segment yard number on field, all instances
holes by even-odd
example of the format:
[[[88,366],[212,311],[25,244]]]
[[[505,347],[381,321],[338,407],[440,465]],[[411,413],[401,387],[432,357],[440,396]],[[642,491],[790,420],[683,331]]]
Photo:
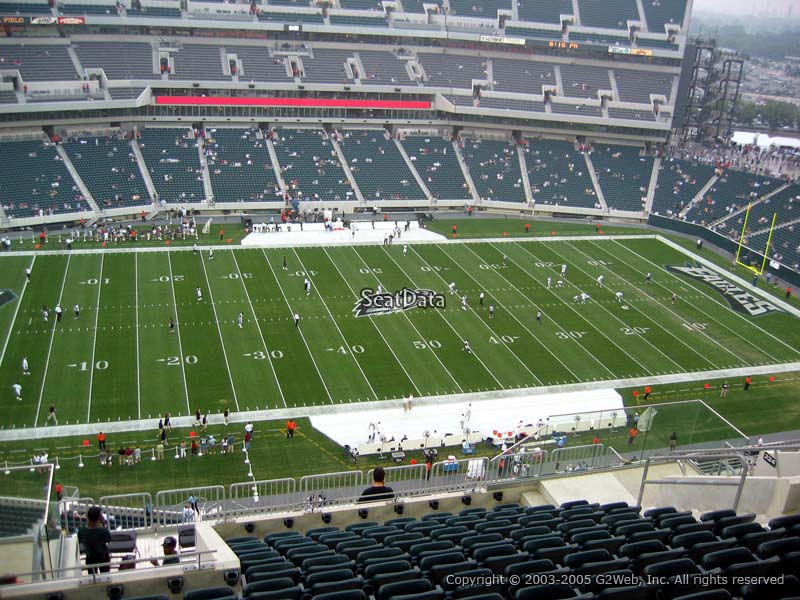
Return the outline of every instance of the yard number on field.
[[[326,348],[326,351],[334,351],[339,354],[346,355],[350,351],[354,354],[363,354],[365,350],[363,346],[359,345],[353,345],[349,347],[343,345],[337,348]]]
[[[236,280],[240,278],[240,273],[230,273],[221,277],[223,278],[232,280]],[[253,274],[249,272],[241,272],[241,279],[249,279],[253,278]]]
[[[426,341],[417,340],[413,341],[413,344],[416,349],[424,349],[428,348],[435,349],[439,349],[443,346],[438,340],[433,339]]]
[[[577,331],[573,330],[571,331],[559,331],[555,332],[556,338],[563,340],[576,339],[580,339],[585,336],[589,332],[581,331]]]
[[[643,335],[649,331],[650,327],[642,327],[636,326],[634,327],[621,327],[620,330],[622,332],[626,335]]]
[[[155,282],[171,282],[169,281],[179,282],[184,281],[184,275],[180,274],[175,274],[171,277],[168,275],[163,275],[151,281]]]
[[[691,331],[702,331],[707,329],[708,325],[707,323],[691,322],[693,323],[683,323],[682,325],[687,329]]]
[[[76,368],[80,371],[84,372],[89,371],[89,363],[85,361],[84,362],[73,364],[68,365],[69,367]],[[98,370],[103,370],[107,369],[109,365],[108,361],[100,360],[95,363],[94,368]]]
[[[80,284],[87,285],[97,285],[100,281],[96,278],[92,278],[85,281],[81,281]],[[107,285],[110,283],[110,278],[107,278],[107,277],[102,279],[103,283]]]
[[[182,363],[180,357],[176,356],[170,356],[166,358],[157,359],[158,362],[163,362],[169,366],[178,366]],[[183,358],[185,363],[191,365],[197,364],[198,360],[198,357],[194,355],[187,355]]]
[[[515,342],[520,337],[518,336],[503,335],[498,337],[492,336],[489,339],[490,343],[496,344],[505,343],[509,344]]]
[[[280,359],[284,357],[283,351],[277,350],[273,350],[269,352],[269,355],[263,351],[257,351],[250,353],[246,353],[242,356],[254,358],[256,360],[264,360],[268,358],[268,356],[275,359]]]

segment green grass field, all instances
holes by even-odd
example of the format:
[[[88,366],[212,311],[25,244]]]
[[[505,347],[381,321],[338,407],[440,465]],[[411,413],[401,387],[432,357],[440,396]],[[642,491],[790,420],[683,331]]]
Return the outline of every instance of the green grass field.
[[[36,255],[31,283],[24,287],[24,269],[34,259],[17,255],[2,257],[0,270],[21,301],[7,304],[0,314],[0,326],[9,339],[0,370],[8,401],[0,405],[0,421],[7,427],[45,425],[49,405],[55,403],[61,423],[101,423],[109,420],[152,419],[163,413],[182,414],[292,407],[381,399],[606,380],[789,362],[800,357],[800,330],[795,317],[781,312],[754,319],[733,311],[712,288],[663,270],[663,264],[683,265],[688,258],[655,239],[413,245],[405,257],[400,246],[285,250],[216,250],[213,260],[203,251]],[[391,292],[405,287],[433,289],[446,295],[450,280],[470,299],[470,310],[462,310],[456,296],[449,296],[446,310],[422,309],[371,318],[355,318],[351,312],[360,289],[380,285]],[[64,310],[63,322],[43,321],[40,307],[60,303]],[[563,288],[545,288],[548,276],[555,286],[562,262],[569,265]],[[23,386],[23,400],[16,403],[9,387],[18,379]],[[572,297],[582,290],[593,296],[586,304],[575,304]],[[311,296],[304,294],[302,282],[307,275],[314,282]],[[22,357],[28,358],[32,374],[21,376]],[[464,338],[470,341],[474,354],[461,352]],[[478,306],[478,292],[486,292],[485,307]],[[292,313],[301,314],[300,329],[294,327]],[[653,283],[645,285],[645,272],[654,272]],[[489,319],[489,303],[496,304],[495,319]],[[605,287],[597,287],[595,277],[605,275]],[[81,305],[80,319],[71,312],[75,303]],[[173,334],[167,325],[172,317],[178,326]],[[244,328],[237,327],[238,313],[244,314]],[[614,300],[616,290],[624,293],[623,303]],[[196,300],[195,288],[202,288],[203,300]],[[290,268],[281,270],[284,255]]]
[[[116,491],[151,491],[197,484],[197,472],[184,461],[142,462],[119,479],[87,461],[88,470],[77,468],[79,454],[96,454],[94,436],[107,421],[143,419],[140,430],[109,437],[112,450],[121,443],[153,448],[158,415],[285,408],[338,404],[370,400],[626,379],[795,362],[800,355],[800,328],[794,316],[781,312],[755,318],[736,312],[714,288],[665,270],[664,266],[689,264],[692,258],[653,239],[612,240],[595,235],[591,224],[533,224],[531,237],[584,234],[587,238],[573,241],[539,240],[410,246],[406,257],[400,245],[270,250],[245,249],[223,243],[210,259],[207,251],[112,252],[13,254],[0,256],[0,277],[19,298],[0,307],[0,391],[0,428],[45,426],[49,405],[56,404],[60,424],[89,424],[90,435],[0,443],[0,458],[13,464],[40,448],[64,459],[60,480],[99,497],[112,479]],[[751,394],[718,399],[718,381],[709,390],[695,382],[656,387],[651,402],[702,398],[750,435],[800,428],[800,415],[789,400],[797,374],[783,373],[771,384],[761,375]],[[364,458],[354,467],[335,444],[303,422],[294,447],[282,439],[281,423],[261,421],[253,456],[254,477],[264,479],[368,467],[375,461]],[[429,288],[446,295],[447,309],[419,309],[366,319],[352,316],[359,290],[381,284],[384,289]],[[670,429],[681,428],[683,444],[731,438],[735,432],[700,409],[689,414],[665,407],[650,446],[664,445]],[[459,237],[510,237],[522,234],[523,221],[508,219],[458,220]],[[204,461],[203,484],[245,481],[248,470],[239,457],[217,457]],[[459,298],[446,294],[451,280],[470,300],[470,310],[461,310]],[[10,388],[17,380],[23,385],[23,400],[17,403]],[[569,265],[563,288],[555,288],[562,264]],[[624,435],[604,440],[625,452]],[[572,302],[581,290],[592,296],[586,305]],[[52,309],[59,302],[64,310],[63,320],[57,324]],[[440,221],[430,227],[448,234],[451,221]],[[32,374],[21,375],[21,358],[27,357]],[[639,233],[643,230],[606,228],[606,233]],[[305,276],[314,283],[310,297],[302,289]],[[630,388],[623,391],[626,404],[636,406]],[[24,269],[32,264],[32,281],[26,285]],[[42,320],[42,305],[50,307],[50,321]],[[462,352],[464,339],[469,340],[474,353]],[[488,304],[496,305],[495,318],[489,319]],[[477,300],[480,290],[487,294],[482,308]],[[294,312],[301,314],[300,328],[294,327]],[[81,306],[79,319],[72,314],[75,303]],[[652,272],[653,282],[645,285],[645,273]],[[623,303],[614,298],[616,290],[624,293]],[[605,286],[595,284],[602,273]]]

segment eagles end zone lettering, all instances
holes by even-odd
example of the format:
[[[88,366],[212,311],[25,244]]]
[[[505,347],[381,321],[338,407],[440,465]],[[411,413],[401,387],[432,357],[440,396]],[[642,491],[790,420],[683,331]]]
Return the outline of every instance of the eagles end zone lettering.
[[[680,266],[666,265],[665,267],[668,271],[682,274],[707,284],[719,291],[726,299],[732,309],[738,312],[755,317],[783,311],[769,301],[756,297],[740,287],[724,278],[716,272],[705,267],[693,266]]]

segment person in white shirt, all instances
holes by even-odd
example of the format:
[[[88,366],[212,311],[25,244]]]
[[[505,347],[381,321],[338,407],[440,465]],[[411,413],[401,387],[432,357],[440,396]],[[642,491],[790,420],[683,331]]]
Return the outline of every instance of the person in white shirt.
[[[28,360],[26,355],[22,360],[22,369],[23,375],[30,375],[29,369],[29,365]]]
[[[77,304],[75,304],[73,310],[74,310],[74,314],[76,319],[79,318],[80,314],[80,306]]]
[[[238,321],[238,326],[240,329],[243,328],[243,314],[241,311],[238,315],[237,319]]]
[[[196,296],[198,301],[202,301],[202,291],[200,287],[198,286],[195,291],[196,291]]]
[[[622,302],[623,294],[622,292],[616,292],[615,295],[617,301],[621,303]]]
[[[598,287],[603,287],[604,277],[603,275],[599,275],[596,280],[597,282]]]
[[[14,391],[17,402],[22,400],[22,388],[21,384],[18,382],[11,386],[13,391]]]

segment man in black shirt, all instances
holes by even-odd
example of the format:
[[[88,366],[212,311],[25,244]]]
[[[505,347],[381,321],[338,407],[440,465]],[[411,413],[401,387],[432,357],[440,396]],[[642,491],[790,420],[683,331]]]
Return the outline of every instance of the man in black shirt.
[[[364,490],[358,502],[368,502],[394,499],[395,495],[393,489],[385,484],[385,470],[381,467],[376,467],[373,472],[373,485]]]
[[[78,540],[80,545],[82,545],[86,555],[86,566],[110,562],[109,545],[111,538],[111,534],[102,521],[102,515],[100,507],[96,506],[91,506],[87,512],[88,522],[87,526],[81,528],[78,532]],[[90,573],[95,573],[100,572],[105,573],[110,571],[110,566],[107,565],[88,569]]]

